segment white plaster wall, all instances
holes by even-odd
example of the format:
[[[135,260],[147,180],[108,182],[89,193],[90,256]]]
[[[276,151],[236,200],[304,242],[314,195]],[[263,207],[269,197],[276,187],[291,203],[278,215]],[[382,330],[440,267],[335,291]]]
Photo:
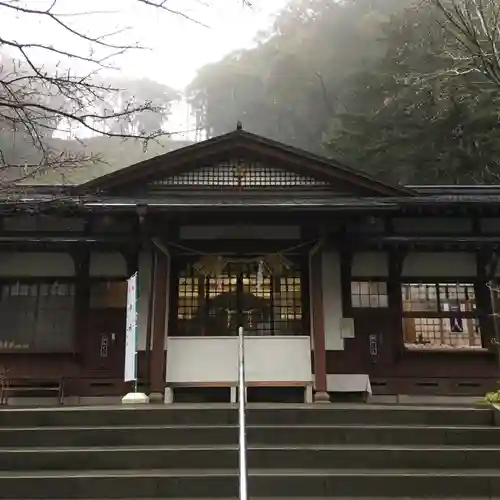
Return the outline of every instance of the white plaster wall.
[[[57,217],[45,215],[16,215],[5,219],[4,220],[4,229],[8,231],[83,231],[85,224],[85,220],[74,217]]]
[[[480,220],[481,227],[481,231],[485,233],[493,233],[500,234],[500,218],[484,218]]]
[[[477,272],[476,261],[476,257],[474,253],[458,252],[414,252],[408,254],[404,260],[402,272],[402,276],[419,277],[462,277],[466,276],[475,277]]]
[[[75,273],[74,261],[68,253],[56,252],[41,252],[37,253],[33,252],[15,252],[10,253],[0,253],[0,276],[7,277],[73,277]]]
[[[170,306],[171,300],[170,302],[171,285],[172,281],[171,276],[171,266],[172,262],[170,256],[168,259],[167,280],[166,295],[164,300],[166,301],[165,312],[165,322],[164,333],[165,331],[164,340],[164,345],[166,349],[167,344],[168,334],[168,330],[170,311]]]
[[[300,226],[288,225],[279,226],[271,225],[215,225],[206,226],[190,225],[180,226],[179,232],[180,238],[185,239],[286,239],[299,239],[301,236],[301,230]]]
[[[166,382],[172,384],[194,384],[225,383],[229,385],[236,385],[238,378],[238,337],[169,337],[167,347]],[[311,365],[309,336],[301,336],[253,337],[245,337],[245,374],[247,383],[296,383],[311,384],[313,380]]]
[[[360,252],[353,255],[351,274],[353,278],[358,277],[388,277],[389,271],[388,254],[381,252]]]
[[[90,260],[89,273],[91,277],[125,278],[128,278],[127,273],[127,265],[124,256],[118,252],[92,252],[90,256]]]
[[[408,218],[396,218],[392,221],[395,232],[402,234],[409,234],[428,233],[437,234],[470,233],[472,230],[472,222],[470,218],[435,217],[410,217]]]
[[[149,308],[149,301],[151,286],[152,257],[151,252],[141,252],[139,256],[138,287],[138,350],[146,351],[147,335],[147,328],[148,324],[147,320],[147,316]]]
[[[383,219],[374,217],[369,217],[362,220],[355,224],[350,224],[347,228],[347,232],[358,233],[380,233],[384,231],[385,224]]]
[[[325,346],[326,350],[344,350],[344,342],[342,336],[341,326],[342,322],[342,298],[341,277],[340,258],[339,253],[333,250],[323,250],[322,255],[322,276],[323,298],[324,325],[325,331]]]

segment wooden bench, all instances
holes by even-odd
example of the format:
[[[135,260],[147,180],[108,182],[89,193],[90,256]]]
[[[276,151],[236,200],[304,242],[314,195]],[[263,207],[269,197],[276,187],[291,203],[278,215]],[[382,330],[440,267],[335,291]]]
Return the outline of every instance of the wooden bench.
[[[18,395],[24,393],[36,393],[41,394],[52,393],[56,393],[58,398],[58,402],[61,406],[64,401],[64,378],[60,377],[49,377],[45,376],[37,377],[22,377],[10,376],[7,371],[0,374],[0,405],[6,405],[8,401],[9,396],[14,395]]]

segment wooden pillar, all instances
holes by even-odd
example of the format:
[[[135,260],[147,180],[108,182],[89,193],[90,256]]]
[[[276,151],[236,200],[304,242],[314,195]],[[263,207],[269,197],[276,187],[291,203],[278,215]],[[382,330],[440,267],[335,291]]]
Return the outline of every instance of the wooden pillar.
[[[85,344],[88,334],[88,322],[90,303],[90,280],[89,276],[90,254],[87,250],[82,249],[71,252],[71,255],[73,259],[75,267],[75,314],[74,318],[75,324],[75,335],[76,353],[82,361],[85,353]]]
[[[152,276],[153,282],[153,319],[152,317],[151,353],[149,366],[150,372],[149,378],[151,391],[149,399],[153,402],[163,402],[164,398],[165,384],[165,364],[166,360],[165,351],[165,335],[167,303],[169,259],[162,251],[156,251],[155,254],[154,276]]]
[[[498,302],[497,293],[494,289],[494,279],[498,265],[498,259],[495,252],[480,251],[476,254],[477,270],[477,280],[475,284],[476,305],[482,340],[482,346],[496,352],[499,364],[500,362],[500,350],[497,344],[498,330],[498,312],[496,306]]]
[[[75,395],[80,396],[82,393],[82,380],[88,367],[88,358],[87,354],[88,350],[86,344],[88,338],[89,330],[90,298],[90,280],[89,276],[90,256],[90,252],[84,249],[76,249],[71,254],[75,267],[75,292],[74,315],[75,348],[75,352],[78,365],[79,379],[75,381],[75,385],[73,389]]]
[[[327,391],[326,374],[326,358],[325,335],[324,318],[323,291],[322,255],[317,246],[310,255],[310,269],[311,277],[310,282],[312,330],[313,330],[314,360],[314,402],[331,402]]]
[[[392,326],[391,330],[397,337],[392,341],[393,349],[393,358],[399,358],[404,349],[403,309],[402,295],[401,288],[402,274],[404,262],[407,255],[407,251],[403,249],[392,249],[388,252],[389,264],[389,269],[387,286],[388,296],[388,308],[390,316],[390,322]]]

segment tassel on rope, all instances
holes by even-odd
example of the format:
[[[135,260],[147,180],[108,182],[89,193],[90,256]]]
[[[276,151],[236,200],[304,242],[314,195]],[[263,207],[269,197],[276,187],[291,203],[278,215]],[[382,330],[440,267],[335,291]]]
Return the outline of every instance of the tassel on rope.
[[[212,276],[216,277],[221,276],[227,264],[227,260],[224,260],[222,256],[210,255],[206,255],[194,264],[195,271],[206,276]]]
[[[210,255],[206,255],[197,262],[193,266],[196,272],[206,277],[211,277],[215,278],[215,288],[217,294],[221,293],[223,289],[221,277],[228,262],[221,256]]]
[[[277,253],[266,256],[265,262],[271,273],[276,276],[282,275],[285,270],[289,270],[293,267],[291,262],[282,254]]]
[[[263,260],[260,260],[258,264],[257,278],[256,283],[258,292],[262,289],[264,282],[264,267],[265,265]]]

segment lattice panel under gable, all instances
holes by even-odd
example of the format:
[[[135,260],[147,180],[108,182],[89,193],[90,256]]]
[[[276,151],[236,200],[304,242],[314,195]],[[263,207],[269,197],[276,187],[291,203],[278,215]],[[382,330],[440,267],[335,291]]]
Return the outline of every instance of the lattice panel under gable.
[[[178,188],[200,187],[205,188],[260,188],[258,189],[316,187],[327,186],[328,183],[310,176],[304,175],[278,168],[270,167],[259,163],[235,160],[231,160],[208,166],[203,167],[184,173],[167,177],[153,182],[154,186]]]

